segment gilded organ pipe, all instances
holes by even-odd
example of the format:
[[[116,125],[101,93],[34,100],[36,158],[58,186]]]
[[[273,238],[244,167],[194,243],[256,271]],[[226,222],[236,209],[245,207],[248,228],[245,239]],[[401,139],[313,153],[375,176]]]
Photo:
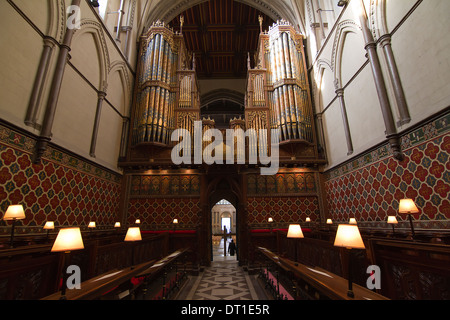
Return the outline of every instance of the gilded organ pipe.
[[[257,82],[253,88],[248,87],[248,90],[254,90],[253,95],[256,100],[254,104],[247,103],[248,112],[254,108],[267,108],[267,119],[269,119],[271,128],[279,128],[281,132],[281,141],[291,142],[302,141],[311,144],[315,144],[312,111],[312,106],[308,92],[309,88],[306,78],[306,66],[303,57],[303,36],[299,33],[288,22],[281,20],[271,27],[268,32],[261,34],[259,51],[265,50],[259,53],[260,59],[265,60],[261,64],[268,69],[249,69],[249,78],[257,72],[266,71],[262,86]],[[259,97],[266,96],[271,100],[266,102],[259,103]],[[254,125],[251,121],[247,123]]]
[[[191,64],[189,60],[190,58],[185,47],[184,39],[181,34],[175,33],[161,22],[155,22],[141,38],[140,55],[137,78],[136,97],[133,112],[132,145],[137,145],[145,143],[155,143],[169,146],[172,144],[171,137],[173,130],[180,128],[193,130],[193,119],[198,119],[200,112],[197,101],[198,93],[195,71],[190,70],[186,67]],[[182,112],[179,108],[189,109],[189,112]]]

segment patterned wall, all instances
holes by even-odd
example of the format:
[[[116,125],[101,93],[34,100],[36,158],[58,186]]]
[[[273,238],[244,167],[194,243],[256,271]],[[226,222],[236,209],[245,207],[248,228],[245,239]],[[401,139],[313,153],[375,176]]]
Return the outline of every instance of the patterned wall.
[[[312,221],[318,221],[320,216],[320,211],[317,192],[318,190],[316,179],[317,173],[312,173],[301,172],[297,173],[282,173],[272,176],[264,176],[257,174],[249,174],[247,179],[248,193],[248,223],[254,227],[259,224],[266,224],[269,217],[272,217],[276,223],[284,224],[305,221],[306,217],[310,217]]]
[[[269,217],[273,217],[275,224],[286,224],[305,221],[306,217],[310,217],[313,222],[319,220],[320,213],[318,201],[318,197],[260,197],[256,198],[248,198],[248,204],[247,208],[248,212],[248,221],[249,225],[266,224]]]
[[[136,175],[131,177],[131,196],[136,196],[141,195],[141,196],[164,195],[188,195],[199,196],[200,192],[200,181],[199,176],[195,175]]]
[[[119,201],[121,189],[121,176],[53,148],[49,148],[45,154],[41,164],[33,165],[31,157],[35,142],[32,138],[4,126],[0,125],[0,208],[2,216],[10,204],[23,204],[27,218],[19,222],[25,227],[19,227],[17,232],[42,232],[42,227],[46,220],[55,220],[57,225],[74,226],[72,225],[86,226],[92,218],[96,221],[98,227],[114,225],[119,208]],[[0,228],[2,233],[9,233],[10,222],[7,228]],[[1,221],[1,225],[5,227],[5,222]]]
[[[171,228],[173,219],[177,218],[180,224],[176,227],[182,229],[195,229],[199,223],[200,203],[200,176],[193,174],[190,175],[182,174],[161,175],[156,174],[152,175],[132,175],[130,179],[131,183],[130,196],[127,219],[129,223],[133,223],[136,219],[140,219],[144,228],[155,230]]]
[[[200,221],[200,198],[133,198],[129,200],[128,207],[128,223],[132,224],[136,219],[140,219],[145,229],[155,230],[172,228],[173,227],[172,223],[175,218],[179,220],[179,224],[176,228],[183,229],[195,229]]]
[[[332,217],[335,221],[343,222],[354,216],[364,224],[373,227],[386,227],[386,220],[388,215],[397,215],[398,221],[406,221],[406,214],[397,214],[399,200],[405,198],[411,198],[415,200],[421,212],[413,216],[420,228],[434,228],[441,229],[450,227],[450,203],[449,199],[450,191],[450,136],[449,131],[450,115],[446,114],[440,118],[429,123],[406,135],[402,139],[402,146],[406,159],[400,163],[391,157],[389,147],[385,145],[346,164],[327,173],[325,185],[329,210]]]
[[[266,176],[254,174],[249,174],[247,182],[249,195],[281,194],[316,193],[317,191],[315,173],[286,173],[282,174],[278,174],[271,176]]]

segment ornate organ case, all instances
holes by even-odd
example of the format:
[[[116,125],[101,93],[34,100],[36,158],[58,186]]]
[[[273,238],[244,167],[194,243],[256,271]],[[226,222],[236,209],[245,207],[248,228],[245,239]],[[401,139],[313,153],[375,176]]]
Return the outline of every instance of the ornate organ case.
[[[268,30],[268,32],[261,32],[259,40],[259,48],[255,58],[256,64],[255,68],[251,68],[249,56],[248,66],[247,91],[245,104],[246,108],[245,115],[247,129],[280,129],[280,160],[295,160],[299,158],[318,159],[318,155],[312,105],[311,101],[303,43],[303,36],[298,32],[287,21],[279,21]]]
[[[194,133],[194,121],[200,121],[200,102],[197,79],[195,69],[195,58],[190,55],[186,48],[183,35],[174,32],[161,22],[157,22],[141,37],[135,97],[132,119],[131,148],[139,150],[138,154],[147,153],[157,150],[164,153],[161,148],[170,147],[175,144],[171,141],[171,136],[174,129],[184,129]]]

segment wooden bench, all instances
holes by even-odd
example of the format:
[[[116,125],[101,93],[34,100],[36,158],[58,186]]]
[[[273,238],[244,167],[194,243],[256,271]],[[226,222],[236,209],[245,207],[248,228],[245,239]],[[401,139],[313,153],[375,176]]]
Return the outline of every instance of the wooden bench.
[[[107,294],[118,289],[121,285],[126,284],[129,289],[124,290],[115,296],[119,299],[130,294],[140,286],[142,285],[143,281],[138,281],[134,284],[132,280],[134,280],[142,278],[150,281],[166,267],[186,253],[188,249],[184,249],[182,250],[178,250],[164,258],[159,260],[152,260],[134,266],[121,269],[115,269],[81,283],[81,289],[66,290],[66,300],[93,300],[98,299]],[[61,292],[57,292],[42,299],[43,300],[61,300]]]
[[[281,257],[267,249],[262,247],[257,247],[258,251],[270,261],[275,267],[279,268],[280,273],[290,274],[295,278],[296,288],[296,298],[312,299],[349,300],[389,300],[389,299],[377,293],[355,284],[353,286],[354,298],[347,297],[348,285],[348,280],[323,269],[319,268],[312,268]]]

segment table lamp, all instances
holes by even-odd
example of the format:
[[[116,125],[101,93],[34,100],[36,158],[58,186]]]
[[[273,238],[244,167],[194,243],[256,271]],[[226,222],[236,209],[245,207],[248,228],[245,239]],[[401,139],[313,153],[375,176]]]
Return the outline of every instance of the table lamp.
[[[287,235],[287,238],[296,239],[304,238],[304,236],[300,225],[298,224],[291,224],[289,227]],[[297,252],[297,244],[296,242],[294,246],[295,248],[295,265],[298,265]]]
[[[398,225],[398,222],[395,216],[388,216],[387,223],[392,225],[393,234],[395,234],[395,229],[394,227],[397,223]]]
[[[47,230],[46,241],[48,241],[49,235],[50,230],[54,230],[55,229],[54,222],[52,221],[47,221],[42,229]]]
[[[10,242],[10,247],[13,248],[14,246],[14,232],[16,220],[26,219],[25,218],[25,213],[22,205],[10,205],[5,213],[3,217],[3,220],[7,221],[12,220],[12,224]]]
[[[412,199],[402,199],[399,204],[399,208],[398,212],[400,213],[404,213],[408,214],[412,233],[412,237],[414,240],[415,234],[412,218],[412,214],[416,213],[420,213],[416,205]]]
[[[88,225],[89,231],[89,237],[93,236],[92,235],[92,229],[96,228],[96,222],[92,221],[91,222],[90,221]]]
[[[134,269],[134,252],[135,248],[134,246],[134,242],[143,240],[142,239],[141,233],[139,227],[130,227],[128,230],[124,240],[126,242],[132,242],[133,245],[132,250],[132,264],[131,269]]]
[[[273,220],[272,216],[271,218],[270,216],[268,219],[268,222],[270,226],[270,232],[272,232]]]
[[[348,225],[342,224],[338,226],[338,227],[335,239],[334,246],[343,247],[349,249],[348,277],[348,291],[347,295],[352,298],[354,298],[354,294],[352,288],[352,268],[351,249],[365,249],[365,247],[357,225]]]
[[[62,287],[61,296],[60,300],[66,300],[66,290],[67,284],[66,285],[67,278],[67,273],[65,272],[66,266],[65,268],[66,257],[71,251],[84,249],[84,246],[81,233],[80,228],[65,228],[60,230],[55,241],[51,250],[51,252],[64,252],[62,265],[64,266],[63,271],[63,280]]]

